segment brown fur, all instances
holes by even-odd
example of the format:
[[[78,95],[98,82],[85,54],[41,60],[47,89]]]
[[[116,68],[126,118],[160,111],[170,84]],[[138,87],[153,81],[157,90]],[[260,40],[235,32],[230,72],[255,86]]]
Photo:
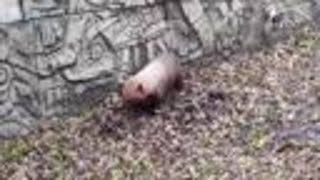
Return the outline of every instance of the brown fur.
[[[174,89],[182,88],[181,69],[180,65],[177,58],[174,54],[170,53],[165,53],[152,61],[136,74],[127,80],[123,86],[122,91],[122,96],[125,103],[132,105],[140,105],[149,106],[154,105],[160,102],[165,96],[170,91]]]

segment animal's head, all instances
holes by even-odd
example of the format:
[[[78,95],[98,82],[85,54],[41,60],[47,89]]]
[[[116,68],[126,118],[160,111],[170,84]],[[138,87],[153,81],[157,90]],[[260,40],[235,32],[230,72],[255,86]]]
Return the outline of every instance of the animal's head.
[[[123,86],[122,92],[122,96],[125,102],[133,105],[148,106],[155,104],[158,100],[159,99],[155,92],[153,92],[144,85],[143,83],[135,81],[134,79],[130,79],[132,80],[128,80]]]

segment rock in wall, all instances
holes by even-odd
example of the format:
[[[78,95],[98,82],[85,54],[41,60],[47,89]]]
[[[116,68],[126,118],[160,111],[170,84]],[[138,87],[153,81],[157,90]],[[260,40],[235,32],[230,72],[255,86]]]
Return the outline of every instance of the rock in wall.
[[[319,25],[320,3],[316,0],[285,0],[281,1],[263,0],[259,1],[247,0],[44,0],[40,1],[28,0],[0,0],[0,136],[5,137],[25,134],[33,130],[38,122],[42,119],[49,119],[53,117],[69,116],[79,113],[84,108],[94,104],[105,97],[110,91],[115,89],[121,80],[122,75],[134,72],[160,53],[169,49],[174,50],[180,55],[182,61],[193,59],[209,53],[223,53],[227,55],[240,50],[247,49],[263,44],[271,44],[280,39],[288,36],[293,29],[301,24],[307,23]]]

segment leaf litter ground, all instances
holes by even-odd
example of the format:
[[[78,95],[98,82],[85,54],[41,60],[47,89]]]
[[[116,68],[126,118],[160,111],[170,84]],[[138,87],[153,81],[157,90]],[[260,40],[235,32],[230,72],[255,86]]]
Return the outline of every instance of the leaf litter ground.
[[[298,34],[286,42],[277,45],[273,48],[250,54],[237,54],[225,59],[217,57],[207,57],[186,66],[184,89],[169,98],[154,110],[135,112],[122,108],[122,103],[118,93],[112,93],[88,115],[74,120],[41,127],[39,133],[12,140],[2,141],[0,146],[0,179],[123,179],[205,179],[320,179],[320,125],[318,124],[320,116],[320,33],[307,32]]]

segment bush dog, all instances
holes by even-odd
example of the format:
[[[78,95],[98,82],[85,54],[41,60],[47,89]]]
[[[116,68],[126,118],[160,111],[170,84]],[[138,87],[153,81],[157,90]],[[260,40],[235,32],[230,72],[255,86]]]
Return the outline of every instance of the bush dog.
[[[174,53],[166,52],[152,60],[139,71],[134,75],[127,80],[123,85],[122,90],[122,97],[126,105],[131,105],[141,107],[149,107],[157,105],[170,91],[174,90],[178,90],[182,88],[181,68],[178,57]]]

